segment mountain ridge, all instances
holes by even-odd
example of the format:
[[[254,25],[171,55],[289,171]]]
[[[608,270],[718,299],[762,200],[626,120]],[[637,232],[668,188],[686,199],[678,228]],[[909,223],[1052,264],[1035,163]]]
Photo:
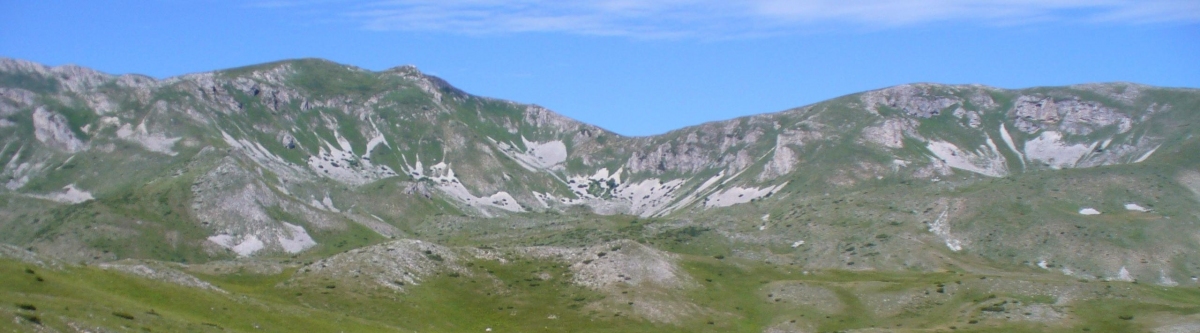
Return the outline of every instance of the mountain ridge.
[[[535,330],[556,317],[577,326],[601,320],[634,330],[729,330],[805,332],[906,326],[913,331],[962,328],[1067,331],[1096,326],[1120,331],[1156,327],[1158,319],[1195,324],[1192,287],[1200,285],[1200,168],[1200,140],[1193,126],[1200,121],[1200,90],[1114,83],[1009,90],[979,85],[907,84],[846,95],[792,109],[699,124],[652,136],[628,137],[563,116],[541,106],[472,95],[406,65],[376,72],[322,60],[285,61],[165,78],[107,74],[77,66],[48,67],[21,60],[0,59],[0,244],[0,276],[18,289],[0,291],[22,299],[46,277],[61,291],[81,286],[118,299],[137,299],[138,294],[90,282],[150,283],[145,293],[201,297],[211,310],[240,297],[330,319],[362,306],[363,329],[392,330],[436,323],[441,330],[463,330],[461,318],[478,316]],[[243,310],[254,318],[225,318],[243,330],[258,329],[254,319],[288,315],[256,308]],[[154,328],[169,331],[196,324],[163,310]],[[399,304],[421,307],[450,319],[420,318],[389,312]],[[91,294],[38,298],[79,309],[71,300],[94,301]],[[46,319],[106,325],[75,313]],[[142,312],[106,305],[104,309],[142,320]],[[1113,318],[1111,304],[1142,319]],[[142,299],[193,316],[198,312]],[[14,325],[33,321],[19,315]]]
[[[400,181],[407,196],[437,197],[469,216],[502,217],[508,214],[563,212],[579,206],[601,215],[625,214],[643,217],[681,217],[761,202],[777,194],[840,192],[891,181],[935,183],[947,177],[968,184],[1034,171],[1127,164],[1145,161],[1166,144],[1169,150],[1193,139],[1155,117],[1173,112],[1171,104],[1146,99],[1155,94],[1195,99],[1198,90],[1115,83],[1010,90],[978,85],[907,84],[852,94],[796,108],[685,127],[654,136],[626,137],[537,106],[468,94],[409,65],[376,72],[319,59],[303,58],[154,80],[140,75],[115,76],[77,66],[48,67],[20,60],[0,60],[0,73],[35,75],[37,92],[17,87],[4,89],[5,121],[15,124],[30,120],[35,130],[25,141],[9,134],[5,146],[9,192],[73,205],[113,194],[102,189],[135,186],[141,179],[131,174],[101,183],[86,175],[55,177],[79,154],[131,154],[161,168],[177,168],[183,156],[212,170],[190,187],[192,217],[213,233],[201,245],[209,254],[223,247],[243,257],[261,251],[291,253],[317,246],[309,230],[359,225],[387,238],[407,233],[383,216],[400,213],[379,207],[362,212],[344,211],[329,186],[342,186],[348,195],[383,181]],[[249,205],[219,199],[234,193],[257,203]],[[255,185],[238,190],[230,177]],[[41,145],[52,149],[33,153],[24,149]]]
[[[65,64],[53,66],[17,58],[0,57],[0,67],[11,68],[39,68],[41,72],[52,71],[79,70],[98,74],[112,78],[129,77],[148,79],[156,81],[169,81],[195,75],[225,73],[236,73],[263,67],[284,65],[292,63],[316,61],[378,74],[391,72],[417,74],[439,82],[440,88],[449,88],[461,95],[468,94],[449,83],[449,81],[435,75],[426,74],[420,71],[418,66],[413,64],[399,65],[376,71],[315,57],[286,59],[224,69],[181,74],[158,78],[138,73],[127,73],[117,74],[100,71],[79,64]],[[984,84],[974,83],[950,84],[931,82],[914,82],[882,87],[836,96],[826,99],[830,100],[869,92],[878,91],[904,86],[917,86],[928,85],[946,87],[964,87],[994,90],[1016,91],[1055,88],[1068,88],[1079,89],[1092,87],[1117,86],[1137,86],[1147,88],[1188,91],[1200,89],[1195,87],[1176,87],[1158,86],[1128,81],[1109,81],[1058,85],[1033,86],[1018,88],[1006,88]],[[625,135],[610,131],[615,134],[630,138],[654,137],[689,128],[714,123],[726,122],[754,116],[769,115],[799,109],[824,102],[820,101],[810,104],[781,110],[738,116],[726,119],[714,120],[669,130],[663,133],[642,135]],[[470,96],[510,102],[500,97],[471,95]],[[513,102],[512,103],[524,104],[545,108],[535,103],[525,103]]]

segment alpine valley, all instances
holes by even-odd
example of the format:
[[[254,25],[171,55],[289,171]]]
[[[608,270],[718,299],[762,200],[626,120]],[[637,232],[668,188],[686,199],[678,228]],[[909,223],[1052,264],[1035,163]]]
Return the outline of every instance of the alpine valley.
[[[77,66],[50,67],[16,59],[0,59],[0,251],[0,331],[63,332],[1200,332],[1200,90],[1110,83],[1010,90],[978,85],[912,84],[853,94],[798,108],[688,127],[655,136],[627,137],[567,118],[542,107],[471,95],[409,65],[376,72],[316,59],[292,60],[159,80],[140,75],[112,75]]]

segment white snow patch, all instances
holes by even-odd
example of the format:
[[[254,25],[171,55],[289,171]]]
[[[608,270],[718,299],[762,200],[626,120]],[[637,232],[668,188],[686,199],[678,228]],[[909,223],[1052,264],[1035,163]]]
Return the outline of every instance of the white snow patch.
[[[208,240],[223,247],[231,249],[240,256],[245,257],[249,256],[265,247],[265,245],[256,235],[249,235],[238,238],[231,235],[224,234],[221,234],[208,237]]]
[[[1076,166],[1080,159],[1094,150],[1098,143],[1092,143],[1091,145],[1079,144],[1067,144],[1062,139],[1063,137],[1061,133],[1053,131],[1045,131],[1041,135],[1025,143],[1025,153],[1029,160],[1042,162],[1054,169],[1069,168]]]
[[[5,187],[10,190],[16,190],[27,184],[31,176],[35,175],[45,167],[45,161],[31,162],[19,162],[20,157],[25,147],[21,145],[6,164],[2,173],[0,173],[0,177],[6,177],[10,179],[5,183]],[[0,149],[0,153],[7,153],[8,143],[4,148]]]
[[[710,195],[706,199],[704,204],[706,208],[721,207],[725,207],[749,202],[752,200],[765,197],[776,192],[786,186],[786,182],[775,186],[769,186],[764,188],[744,187],[734,187],[723,190]]]
[[[526,149],[522,151],[514,144],[499,142],[489,137],[488,139],[498,146],[501,152],[514,160],[523,167],[530,171],[561,169],[568,156],[567,147],[562,141],[556,140],[542,143],[529,141],[522,136],[521,140]]]
[[[950,167],[993,177],[1002,177],[1008,173],[1006,161],[990,137],[988,137],[985,145],[979,147],[977,151],[971,152],[960,149],[952,143],[934,140],[928,142],[927,148]]]
[[[390,146],[383,135],[379,135],[370,139],[367,144],[367,148],[364,157],[369,159],[371,153],[374,149],[378,145],[382,144],[386,146]]]
[[[1139,205],[1135,203],[1128,203],[1124,205],[1124,208],[1129,211],[1147,212],[1150,210],[1146,208]]]
[[[306,180],[310,178],[305,170],[287,161],[281,157],[273,154],[266,148],[257,142],[253,142],[243,139],[235,139],[227,133],[222,130],[222,135],[225,142],[233,148],[242,152],[252,160],[261,166],[266,168],[282,178],[292,180]]]
[[[578,199],[556,198],[548,194],[535,193],[539,200],[555,200],[559,203],[569,205],[584,204],[593,208],[600,214],[627,213],[647,217],[664,215],[690,205],[706,195],[705,191],[720,182],[726,175],[723,171],[708,179],[693,190],[684,199],[679,199],[680,190],[690,179],[663,180],[655,178],[644,179],[638,182],[622,183],[621,176],[623,168],[610,176],[607,169],[601,169],[591,176],[573,176],[568,178],[567,185],[574,193]],[[596,191],[597,185],[600,193],[590,193],[589,189]]]
[[[362,185],[373,181],[399,175],[385,165],[374,166],[367,154],[360,158],[353,152],[350,142],[335,131],[336,140],[339,147],[335,147],[328,142],[324,142],[324,146],[319,148],[319,153],[315,156],[310,156],[307,162],[311,170],[326,177],[351,185]],[[383,141],[374,143],[378,145]]]
[[[716,175],[707,180],[699,186],[696,190],[696,192],[700,192],[710,187],[720,180],[725,176],[725,171],[723,170]]]
[[[56,170],[60,170],[65,166],[69,164],[77,155],[71,155],[68,159],[62,162],[59,166],[54,169]]]
[[[601,196],[605,193],[611,193],[621,186],[621,175],[624,169],[622,168],[618,169],[616,173],[610,174],[607,168],[601,168],[592,175],[581,175],[568,177],[566,186],[579,198],[585,198],[590,199],[598,197],[588,191],[593,184],[600,187],[601,192]]]
[[[637,183],[623,184],[613,191],[613,197],[622,199],[630,204],[630,212],[643,217],[648,217],[668,213],[668,206],[675,198],[674,192],[684,184],[686,180],[681,180],[677,179],[664,182],[656,178],[650,178]]]
[[[1144,154],[1134,161],[1134,163],[1140,163],[1144,161],[1150,157],[1161,145],[1157,146]]]
[[[531,191],[534,196],[535,200],[537,200],[542,208],[550,208],[548,201],[554,201],[557,199],[549,193],[542,193],[535,191]]]
[[[1078,213],[1082,215],[1097,215],[1101,214],[1101,212],[1093,208],[1087,207],[1086,207],[1079,210]]]
[[[133,142],[138,144],[149,151],[160,153],[170,156],[174,156],[178,154],[173,149],[174,145],[183,138],[179,137],[172,138],[160,133],[150,134],[144,122],[134,128],[129,124],[123,124],[116,132],[118,138]]]
[[[1115,280],[1129,282],[1135,281],[1132,277],[1130,272],[1125,268],[1127,267],[1122,266],[1119,271],[1117,276]]]
[[[430,166],[427,173],[419,169],[422,165],[418,156],[415,166],[408,165],[405,157],[405,172],[417,179],[431,179],[435,184],[437,189],[455,199],[472,207],[477,207],[486,216],[491,216],[483,207],[493,207],[512,212],[520,212],[525,211],[516,200],[509,193],[501,191],[489,196],[480,197],[472,194],[459,180],[450,166],[443,162]]]
[[[380,144],[390,147],[390,145],[385,138],[382,133],[378,130],[372,119],[371,124],[375,135],[368,141],[366,150],[363,156],[363,159],[370,159],[370,156],[375,147],[376,147]]]
[[[310,201],[310,205],[317,208],[324,210],[328,210],[323,204],[322,202],[317,200],[315,198]]]
[[[334,205],[331,198],[327,195],[326,195],[322,201],[323,206],[328,210],[336,213],[341,212]]]
[[[89,192],[76,188],[74,184],[70,184],[65,186],[61,192],[59,192],[43,195],[35,195],[33,197],[65,203],[76,204],[95,199]]]
[[[1166,272],[1162,270],[1160,270],[1160,278],[1159,285],[1171,287],[1178,286],[1178,283],[1175,281],[1169,276],[1168,276]]]
[[[575,200],[563,198],[558,199],[560,203],[569,205],[580,204],[586,204],[596,209],[601,214],[622,212],[647,217],[665,214],[678,208],[678,205],[669,206],[676,198],[675,192],[687,181],[683,180],[672,180],[664,182],[656,178],[647,179],[634,183],[622,183],[621,176],[624,169],[620,168],[616,173],[609,175],[607,169],[601,169],[591,176],[574,176],[568,178],[567,185],[579,199]],[[599,196],[587,191],[593,186],[598,186],[600,190]]]
[[[704,192],[725,177],[725,170],[721,170],[718,174],[708,179],[695,189],[688,196],[663,210],[663,214],[677,210],[681,208],[686,207],[694,203],[708,194]]]
[[[944,239],[945,243],[949,249],[955,252],[962,250],[962,242],[954,237],[950,234],[950,227],[948,221],[948,214],[949,208],[946,208],[933,223],[929,225],[929,230],[939,237]]]
[[[290,234],[291,235],[279,235],[277,238],[281,247],[288,253],[298,253],[317,244],[306,231],[303,227],[291,224],[286,222],[281,222]]]
[[[1006,130],[1005,124],[1001,123],[1000,126],[1000,134],[1002,139],[1010,149],[1013,152],[1017,155],[1021,162],[1023,168],[1025,165],[1025,157],[1017,147],[1010,133]]]

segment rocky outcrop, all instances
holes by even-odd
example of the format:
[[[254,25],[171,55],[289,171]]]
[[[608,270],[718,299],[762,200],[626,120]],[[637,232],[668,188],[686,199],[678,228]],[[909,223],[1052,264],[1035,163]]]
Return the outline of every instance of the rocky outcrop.
[[[230,250],[240,256],[249,256],[261,251],[272,252],[297,253],[317,244],[304,227],[294,223],[303,223],[313,228],[338,228],[342,224],[313,209],[282,197],[251,173],[244,170],[234,158],[226,157],[219,165],[197,180],[192,189],[194,199],[191,205],[193,213],[204,228],[213,232],[207,239],[211,243]],[[271,216],[267,209],[279,209],[301,217],[305,221],[281,221]]]
[[[926,84],[909,84],[864,93],[861,98],[866,108],[878,114],[880,105],[899,110],[909,116],[921,118],[928,118],[939,115],[947,108],[962,102],[960,100],[939,94],[932,90],[941,86]]]
[[[918,136],[914,130],[918,123],[912,119],[887,119],[880,125],[865,128],[862,133],[862,138],[868,142],[880,145],[889,148],[903,148],[903,141],[906,136]]]
[[[444,273],[471,274],[464,265],[466,261],[473,258],[463,256],[453,249],[436,244],[418,240],[403,239],[357,249],[314,262],[299,269],[289,283],[314,283],[322,279],[338,281],[349,281],[365,288],[385,288],[402,292],[406,287],[419,284],[426,278],[435,274]]]
[[[34,134],[37,140],[49,147],[71,153],[82,151],[88,149],[87,145],[78,138],[72,130],[71,126],[63,115],[51,111],[45,107],[38,107],[33,114],[33,118]]]
[[[1015,102],[1012,113],[1015,118],[1014,122],[1018,130],[1031,134],[1043,129],[1057,129],[1072,135],[1086,135],[1098,128],[1115,124],[1119,125],[1119,132],[1123,133],[1129,131],[1132,125],[1130,117],[1116,112],[1111,108],[1094,101],[1082,101],[1077,98],[1065,100],[1057,100],[1053,98],[1033,95],[1020,96]]]

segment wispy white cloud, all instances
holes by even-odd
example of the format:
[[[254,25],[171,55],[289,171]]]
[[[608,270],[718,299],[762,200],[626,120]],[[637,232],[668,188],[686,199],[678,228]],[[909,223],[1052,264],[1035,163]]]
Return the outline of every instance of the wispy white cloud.
[[[831,28],[883,29],[937,23],[961,23],[992,26],[1021,25],[1045,23],[1124,24],[1200,24],[1200,0],[825,0],[604,0],[582,1],[536,0],[384,0],[364,2],[335,2],[328,11],[347,18],[367,29],[387,31],[430,31],[469,34],[548,32],[588,35],[610,35],[648,38],[667,37],[729,37],[796,33]],[[286,7],[306,0],[276,0],[263,2],[274,7]]]

